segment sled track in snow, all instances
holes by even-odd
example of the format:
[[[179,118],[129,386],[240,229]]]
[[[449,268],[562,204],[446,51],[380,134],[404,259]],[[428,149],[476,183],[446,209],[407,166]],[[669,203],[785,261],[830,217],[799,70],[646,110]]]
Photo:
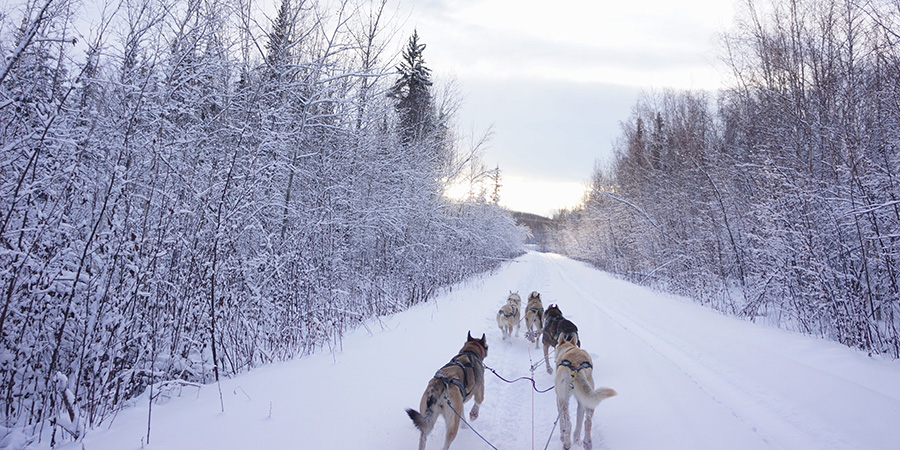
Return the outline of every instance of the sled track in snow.
[[[813,448],[839,450],[851,450],[856,448],[813,421],[807,419],[794,408],[760,387],[725,364],[696,348],[653,326],[641,321],[625,312],[595,300],[596,296],[584,290],[576,281],[571,279],[555,262],[551,262],[555,272],[563,282],[587,303],[604,315],[612,322],[643,343],[689,378],[704,393],[731,412],[736,418],[745,423],[765,442],[775,448],[793,449],[798,448]]]

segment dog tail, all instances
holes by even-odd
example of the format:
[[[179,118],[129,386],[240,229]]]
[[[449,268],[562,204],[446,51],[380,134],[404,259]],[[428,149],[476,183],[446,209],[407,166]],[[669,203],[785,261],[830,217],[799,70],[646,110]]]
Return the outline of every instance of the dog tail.
[[[426,411],[425,416],[424,416],[417,411],[411,408],[407,408],[406,411],[408,415],[418,430],[423,431],[427,429],[428,422],[432,418],[433,414],[431,410]]]
[[[586,406],[593,409],[603,400],[617,395],[617,392],[613,389],[604,387],[591,390],[585,379],[578,379],[574,384],[576,394],[581,401]],[[581,378],[581,374],[576,378]]]
[[[430,432],[436,422],[437,416],[435,412],[435,408],[442,397],[444,387],[442,383],[433,383],[429,385],[424,410],[420,412],[410,408],[406,409],[408,415],[418,429],[424,433]]]
[[[596,389],[590,393],[591,400],[596,402],[598,404],[603,400],[617,395],[617,392],[613,389],[604,387]]]

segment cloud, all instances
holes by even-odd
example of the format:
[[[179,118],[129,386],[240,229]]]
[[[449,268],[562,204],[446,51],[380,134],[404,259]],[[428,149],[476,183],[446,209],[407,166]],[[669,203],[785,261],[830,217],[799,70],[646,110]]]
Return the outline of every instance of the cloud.
[[[502,0],[450,1],[425,1],[416,17],[420,34],[430,45],[431,58],[463,77],[504,79],[517,78],[535,78],[599,82],[645,86],[718,87],[717,76],[713,67],[714,36],[721,25],[723,15],[731,10],[717,5],[729,2],[666,2],[651,0],[613,3],[558,0],[552,7],[534,2],[513,2]]]
[[[465,98],[459,117],[460,124],[464,127],[474,124],[484,127],[493,125],[494,137],[487,150],[484,161],[491,167],[496,164],[505,172],[532,178],[537,177],[554,180],[589,179],[595,160],[610,158],[613,140],[619,136],[619,123],[629,116],[640,89],[624,86],[595,83],[581,83],[553,80],[531,80],[512,83],[496,80],[469,80],[463,85]]]

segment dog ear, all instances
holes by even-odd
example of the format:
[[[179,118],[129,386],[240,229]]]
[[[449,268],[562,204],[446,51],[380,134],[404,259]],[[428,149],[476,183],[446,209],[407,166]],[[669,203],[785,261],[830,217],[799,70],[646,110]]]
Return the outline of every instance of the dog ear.
[[[474,340],[472,336],[471,337],[471,332],[469,329],[467,336],[467,340],[469,341]]]

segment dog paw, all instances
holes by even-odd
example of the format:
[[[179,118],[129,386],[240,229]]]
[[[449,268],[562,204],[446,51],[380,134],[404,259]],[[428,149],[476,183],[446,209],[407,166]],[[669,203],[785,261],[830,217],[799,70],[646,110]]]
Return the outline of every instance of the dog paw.
[[[592,440],[589,438],[585,438],[582,443],[583,448],[586,450],[591,450],[592,448]]]
[[[478,411],[473,410],[473,411],[470,412],[470,420],[474,421],[475,420],[478,418]]]
[[[548,366],[547,369],[547,373],[552,375],[553,373],[552,368],[551,370]]]

